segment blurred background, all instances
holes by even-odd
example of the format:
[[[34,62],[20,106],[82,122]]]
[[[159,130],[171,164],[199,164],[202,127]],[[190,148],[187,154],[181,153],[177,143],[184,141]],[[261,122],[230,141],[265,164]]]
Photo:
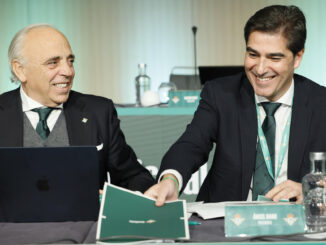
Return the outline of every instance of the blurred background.
[[[135,77],[139,75],[138,63],[147,63],[147,74],[151,79],[151,89],[157,92],[161,83],[170,81],[171,76],[179,72],[183,74],[190,73],[189,84],[196,81],[193,77],[195,64],[194,39],[196,42],[197,66],[242,66],[245,52],[245,43],[242,31],[248,18],[261,8],[273,4],[298,5],[306,15],[308,33],[304,58],[297,73],[308,77],[320,84],[326,85],[326,61],[324,57],[326,53],[326,17],[324,13],[326,6],[326,0],[178,0],[0,0],[0,93],[16,88],[18,85],[10,82],[10,72],[7,60],[7,52],[9,44],[15,33],[28,24],[39,23],[48,23],[56,27],[66,35],[76,57],[75,67],[76,73],[73,88],[81,92],[109,97],[117,104],[134,104],[136,98],[135,85]],[[199,91],[190,91],[177,98],[197,98],[196,103],[189,103],[187,107],[170,106],[171,99],[168,107],[121,107],[117,109],[123,131],[129,144],[133,147],[139,160],[156,176],[162,157],[168,149],[182,133],[192,117],[198,103]],[[211,153],[207,164],[203,165],[200,170],[193,175],[181,197],[189,201],[194,201],[212,161],[213,153]],[[195,39],[193,29],[195,25],[197,29]],[[189,69],[178,69],[185,66]]]
[[[9,80],[10,74],[7,61],[7,50],[10,42],[16,32],[24,26],[34,23],[48,23],[55,26],[66,35],[76,56],[76,75],[73,89],[83,92],[104,96],[113,99],[115,103],[131,103],[135,101],[135,86],[134,79],[138,74],[137,64],[143,62],[147,64],[147,73],[151,78],[151,88],[156,91],[161,83],[168,81],[172,68],[176,66],[194,66],[194,43],[192,27],[197,26],[197,66],[242,65],[245,48],[243,33],[243,28],[246,21],[255,11],[265,6],[273,4],[293,4],[299,6],[306,15],[308,34],[304,59],[297,73],[304,75],[321,84],[325,85],[326,61],[323,57],[326,53],[326,17],[324,13],[326,6],[325,0],[176,0],[0,0],[0,93],[16,88]]]

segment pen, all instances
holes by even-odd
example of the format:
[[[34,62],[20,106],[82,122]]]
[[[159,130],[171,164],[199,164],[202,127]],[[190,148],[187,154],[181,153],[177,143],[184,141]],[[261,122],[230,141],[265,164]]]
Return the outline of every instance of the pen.
[[[199,225],[202,223],[195,221],[188,221],[189,226],[195,225]]]

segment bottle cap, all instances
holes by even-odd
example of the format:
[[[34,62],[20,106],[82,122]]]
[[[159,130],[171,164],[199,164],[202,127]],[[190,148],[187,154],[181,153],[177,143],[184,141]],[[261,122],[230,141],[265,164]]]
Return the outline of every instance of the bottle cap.
[[[310,157],[309,157],[311,161],[316,160],[326,160],[326,152],[310,152]]]
[[[146,64],[144,63],[140,63],[139,62],[138,67],[142,69],[146,68]]]

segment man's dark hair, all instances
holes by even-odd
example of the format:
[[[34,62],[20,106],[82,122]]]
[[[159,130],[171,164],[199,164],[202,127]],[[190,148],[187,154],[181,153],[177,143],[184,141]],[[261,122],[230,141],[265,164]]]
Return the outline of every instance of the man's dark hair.
[[[252,32],[257,31],[265,32],[270,33],[276,33],[281,32],[283,36],[288,40],[287,48],[295,55],[304,48],[306,37],[306,22],[305,17],[303,13],[298,7],[294,6],[273,5],[264,8],[256,12],[247,22],[244,29],[244,36],[247,45],[249,36]]]

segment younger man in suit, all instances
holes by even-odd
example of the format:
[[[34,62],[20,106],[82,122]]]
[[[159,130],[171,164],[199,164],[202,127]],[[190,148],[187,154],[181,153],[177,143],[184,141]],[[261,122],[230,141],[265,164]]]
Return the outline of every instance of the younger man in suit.
[[[302,201],[301,179],[309,170],[309,151],[326,151],[326,89],[305,77],[294,74],[294,70],[298,68],[303,57],[306,34],[305,16],[297,6],[272,5],[258,11],[247,21],[244,31],[246,50],[244,65],[245,73],[214,80],[206,84],[201,94],[201,100],[193,119],[183,134],[164,156],[158,176],[159,183],[148,190],[146,194],[157,199],[156,205],[160,206],[167,200],[177,199],[179,191],[182,191],[193,173],[206,162],[214,142],[216,147],[212,166],[200,190],[197,199],[208,202],[247,200],[256,200],[262,195],[277,202],[281,199],[294,199],[298,202]]]
[[[124,136],[120,128],[115,108],[111,100],[101,97],[79,93],[71,90],[75,73],[73,64],[75,58],[67,39],[60,31],[48,25],[37,24],[25,27],[16,34],[10,45],[8,53],[9,62],[13,77],[13,81],[20,82],[21,86],[17,89],[0,95],[0,147],[69,146],[94,145],[98,147],[100,175],[100,186],[103,186],[108,171],[113,184],[134,190],[144,191],[153,184],[153,179],[150,173],[138,163],[134,151],[126,144]]]

